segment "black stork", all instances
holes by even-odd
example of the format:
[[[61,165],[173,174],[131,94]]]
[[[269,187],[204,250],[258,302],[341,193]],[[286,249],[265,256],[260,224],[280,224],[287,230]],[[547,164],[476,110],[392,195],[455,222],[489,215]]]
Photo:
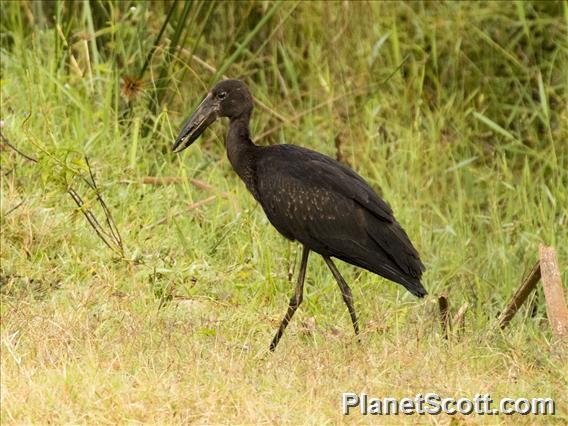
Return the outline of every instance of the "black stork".
[[[303,289],[309,253],[313,251],[321,255],[340,287],[344,301],[349,311],[355,332],[360,332],[350,288],[333,262],[334,257],[367,270],[402,285],[415,296],[423,297],[428,293],[419,281],[425,268],[406,233],[394,217],[391,207],[375,193],[362,177],[346,166],[325,155],[302,147],[286,144],[270,146],[256,146],[251,139],[249,124],[253,107],[253,98],[247,86],[240,80],[225,80],[218,83],[209,93],[186,122],[173,147],[174,152],[180,152],[192,144],[216,118],[226,117],[230,120],[226,143],[228,158],[233,168],[262,207],[270,222],[285,238],[302,243],[303,249],[297,284],[287,311],[270,346],[270,350],[274,351],[284,331],[303,298]]]

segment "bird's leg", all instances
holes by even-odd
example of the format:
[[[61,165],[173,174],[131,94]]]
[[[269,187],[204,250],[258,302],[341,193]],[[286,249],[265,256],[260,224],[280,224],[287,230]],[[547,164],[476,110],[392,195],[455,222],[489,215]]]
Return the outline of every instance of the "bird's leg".
[[[331,271],[337,282],[341,290],[344,302],[345,302],[348,308],[356,335],[359,334],[359,330],[357,317],[355,311],[353,304],[353,298],[352,293],[350,288],[341,275],[339,271],[330,257],[323,256],[324,260]]]
[[[294,295],[290,298],[289,306],[286,314],[280,325],[278,330],[270,345],[270,350],[274,351],[289,322],[294,314],[296,310],[301,303],[303,298],[303,290],[304,282],[307,266],[308,257],[310,249],[304,245],[302,255],[299,273]]]

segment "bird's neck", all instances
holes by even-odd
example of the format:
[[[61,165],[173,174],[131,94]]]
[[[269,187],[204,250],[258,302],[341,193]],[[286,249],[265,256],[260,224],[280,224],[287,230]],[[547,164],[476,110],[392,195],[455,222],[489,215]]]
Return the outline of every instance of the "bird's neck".
[[[255,195],[254,172],[256,157],[256,152],[259,148],[251,140],[249,127],[250,113],[231,119],[227,136],[226,146],[228,158],[234,170],[244,182],[249,190]]]

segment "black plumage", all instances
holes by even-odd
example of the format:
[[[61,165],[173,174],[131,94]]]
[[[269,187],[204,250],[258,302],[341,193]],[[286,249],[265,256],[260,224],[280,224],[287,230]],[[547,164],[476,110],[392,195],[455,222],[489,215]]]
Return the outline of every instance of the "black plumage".
[[[227,153],[232,166],[263,209],[272,225],[286,238],[300,242],[304,247],[297,286],[286,315],[271,345],[273,350],[302,299],[303,285],[309,252],[313,251],[321,255],[337,280],[350,313],[355,332],[359,331],[350,289],[330,258],[334,257],[368,270],[402,285],[415,296],[422,297],[427,294],[420,281],[424,266],[406,233],[396,220],[389,205],[379,197],[357,173],[331,158],[311,150],[293,145],[257,146],[250,140],[249,123],[253,107],[252,97],[245,84],[237,80],[225,80],[216,85],[185,124],[173,148],[179,152],[194,142],[210,123],[219,117],[230,117],[230,123],[227,138]]]

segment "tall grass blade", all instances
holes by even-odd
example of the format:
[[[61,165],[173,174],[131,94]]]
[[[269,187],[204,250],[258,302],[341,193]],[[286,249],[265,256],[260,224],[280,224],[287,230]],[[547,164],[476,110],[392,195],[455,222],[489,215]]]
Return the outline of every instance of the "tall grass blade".
[[[134,117],[134,124],[132,130],[132,140],[130,146],[129,164],[130,168],[134,170],[136,165],[136,159],[138,142],[139,138],[140,122],[140,117]]]
[[[521,142],[516,138],[508,131],[481,113],[473,112],[473,115],[480,121],[497,133],[515,142]]]
[[[139,79],[142,79],[158,46],[176,8],[178,0],[174,0],[171,5],[167,15],[153,43],[152,47],[149,52],[139,73]]]
[[[272,16],[280,7],[282,2],[277,0],[252,30],[239,45],[233,54],[223,62],[223,63],[217,70],[212,79],[212,83],[218,81],[234,62],[238,60],[251,41],[256,35],[269,21]]]

